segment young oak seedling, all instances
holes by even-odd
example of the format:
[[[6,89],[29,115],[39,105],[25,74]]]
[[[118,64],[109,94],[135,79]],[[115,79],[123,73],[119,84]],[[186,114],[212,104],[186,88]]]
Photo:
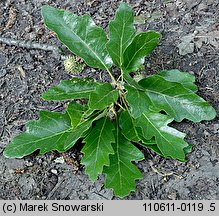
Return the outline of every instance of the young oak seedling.
[[[113,188],[115,195],[125,197],[136,188],[135,181],[142,178],[142,174],[133,163],[144,159],[144,155],[133,143],[137,143],[144,147],[148,148],[166,158],[171,158],[181,161],[185,161],[185,154],[191,151],[191,145],[184,140],[185,134],[167,125],[173,121],[181,122],[184,118],[196,122],[213,119],[216,115],[215,110],[203,99],[196,94],[197,87],[194,83],[195,77],[187,73],[176,70],[166,70],[142,79],[137,82],[130,76],[130,72],[135,72],[144,62],[144,57],[151,53],[158,44],[160,37],[159,32],[151,31],[136,33],[134,26],[134,14],[131,8],[125,3],[121,3],[113,20],[109,24],[109,40],[101,27],[97,27],[88,15],[78,16],[68,11],[58,9],[48,6],[42,6],[42,13],[46,26],[51,30],[56,33],[60,41],[67,46],[70,51],[84,60],[88,66],[104,70],[111,77],[112,83],[105,83],[89,78],[77,78],[61,81],[59,85],[48,90],[42,97],[47,100],[70,100],[66,112],[62,113],[41,110],[39,120],[27,123],[25,132],[14,138],[4,151],[4,155],[9,158],[21,158],[39,149],[41,155],[52,150],[64,152],[72,148],[79,139],[83,140],[84,145],[82,149],[83,155],[81,163],[85,165],[85,169],[91,180],[95,181],[99,174],[105,174],[105,188]],[[110,69],[113,65],[119,67],[121,71],[119,78],[115,78]],[[79,103],[80,99],[87,102],[83,104]]]

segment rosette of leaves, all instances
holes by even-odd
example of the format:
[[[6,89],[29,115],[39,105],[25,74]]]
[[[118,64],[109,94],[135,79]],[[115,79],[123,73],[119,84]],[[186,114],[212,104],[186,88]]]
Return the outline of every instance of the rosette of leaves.
[[[180,122],[185,118],[194,122],[213,119],[216,115],[215,110],[203,99],[196,94],[195,76],[176,70],[165,70],[137,81],[131,77],[130,72],[135,72],[144,62],[144,57],[150,54],[158,44],[160,37],[159,32],[151,31],[137,33],[134,26],[134,12],[126,3],[121,3],[113,19],[109,24],[109,38],[105,33],[103,29],[97,26],[88,15],[78,16],[68,11],[58,9],[48,6],[42,6],[42,13],[45,24],[49,29],[56,33],[60,41],[67,46],[70,51],[84,60],[88,66],[101,69],[110,75],[112,83],[105,83],[89,78],[77,78],[61,81],[59,85],[50,89],[41,96],[46,100],[69,100],[65,113],[40,111],[39,120],[27,123],[25,132],[17,136],[4,150],[4,156],[11,158],[21,158],[38,150],[41,155],[52,150],[63,152],[68,150],[74,146],[76,142],[81,141],[83,157],[81,162],[85,167],[86,172],[92,181],[97,180],[99,174],[105,174],[105,188],[112,188],[116,196],[125,197],[136,188],[136,180],[141,179],[142,174],[134,163],[144,159],[144,155],[135,144],[139,144],[144,148],[148,148],[166,158],[172,158],[184,162],[186,154],[191,151],[191,145],[185,141],[185,134],[168,125],[173,121]],[[118,77],[114,77],[110,69],[114,65],[121,69],[121,73]],[[86,103],[79,103],[82,98]]]

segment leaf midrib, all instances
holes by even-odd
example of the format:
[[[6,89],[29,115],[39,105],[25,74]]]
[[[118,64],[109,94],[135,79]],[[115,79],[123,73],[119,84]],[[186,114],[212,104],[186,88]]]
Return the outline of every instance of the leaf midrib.
[[[72,130],[69,129],[64,131],[63,131],[59,133],[54,134],[50,136],[47,136],[36,140],[32,140],[34,141],[24,143],[24,145],[27,145],[33,143],[33,144],[39,142],[43,141],[41,140],[46,140],[46,139],[54,137],[65,133],[68,133]],[[13,149],[21,148],[19,147],[21,146],[17,146],[13,147]],[[19,138],[18,136],[17,140]],[[20,140],[22,140],[21,138]]]
[[[99,105],[104,99],[110,95],[111,97],[111,95],[114,96],[114,93],[118,91],[115,90],[112,90],[109,92],[105,95],[103,95],[105,96],[101,98],[98,102]],[[97,104],[96,102],[95,106]],[[91,101],[90,99],[89,101]],[[97,95],[98,95],[98,94],[97,93]],[[114,100],[114,97],[113,98]]]
[[[100,141],[101,135],[103,132],[103,130],[105,126],[107,118],[105,118],[102,126],[98,137],[97,147],[95,161],[95,168],[96,166],[97,161],[98,159],[98,154],[99,156],[98,152],[99,154],[100,145]]]
[[[107,71],[108,69],[108,68],[105,64],[93,49],[89,47],[83,39],[79,36],[70,28],[68,26],[65,21],[64,17],[64,13],[62,17],[62,18],[64,22],[64,25],[62,21],[61,24],[63,27],[71,32],[73,32],[71,33],[77,37],[75,38],[78,38],[81,43],[85,45],[85,47],[87,47],[90,52],[94,54],[94,55],[100,62],[104,67]],[[58,37],[60,41],[62,41],[60,37],[59,36],[58,34],[57,37]],[[49,25],[55,25],[51,23],[51,22],[47,22],[51,24]],[[70,46],[65,45],[70,49],[71,50],[69,47]],[[86,16],[82,16],[81,18],[85,17]],[[56,23],[55,26],[57,26]],[[97,28],[99,28],[98,26]]]
[[[145,46],[149,43],[154,40],[157,40],[157,38],[154,38],[152,39],[146,43],[143,44],[145,45],[143,45],[136,51],[135,52],[128,64],[125,68],[126,70],[132,62],[135,57],[143,48]],[[128,47],[127,48],[128,50]]]
[[[169,143],[171,144],[171,147],[172,145],[174,149],[177,153],[176,149],[177,151],[176,147],[175,149],[173,144],[169,142],[170,141],[166,139],[164,135],[163,137],[163,135],[160,131],[150,120],[145,114],[144,112],[143,115],[152,126],[158,133],[161,137]],[[159,144],[158,142],[157,145]]]

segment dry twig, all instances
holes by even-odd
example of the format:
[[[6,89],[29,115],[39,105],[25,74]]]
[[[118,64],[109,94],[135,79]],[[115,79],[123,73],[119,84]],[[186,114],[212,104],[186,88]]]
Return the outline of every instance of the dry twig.
[[[1,37],[0,35],[0,42],[11,46],[12,45],[19,47],[25,48],[28,49],[38,49],[46,51],[52,51],[55,57],[57,57],[59,59],[64,59],[66,58],[63,54],[62,56],[62,52],[60,48],[54,45],[44,44],[31,41],[25,40],[16,40],[16,39]]]

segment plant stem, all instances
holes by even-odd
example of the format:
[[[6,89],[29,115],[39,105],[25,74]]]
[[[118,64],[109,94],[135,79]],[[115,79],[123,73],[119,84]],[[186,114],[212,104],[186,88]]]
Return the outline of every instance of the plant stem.
[[[121,72],[120,75],[117,80],[117,83],[120,79],[121,77],[121,82],[123,82],[123,73],[124,73],[122,69],[121,68]]]
[[[123,82],[123,76],[124,72],[121,68],[121,82]]]
[[[116,105],[118,105],[121,109],[125,111],[126,110],[120,103],[116,103]]]
[[[113,82],[113,83],[111,84],[116,85],[117,81],[116,80],[108,68],[105,66],[106,70],[110,76]]]

